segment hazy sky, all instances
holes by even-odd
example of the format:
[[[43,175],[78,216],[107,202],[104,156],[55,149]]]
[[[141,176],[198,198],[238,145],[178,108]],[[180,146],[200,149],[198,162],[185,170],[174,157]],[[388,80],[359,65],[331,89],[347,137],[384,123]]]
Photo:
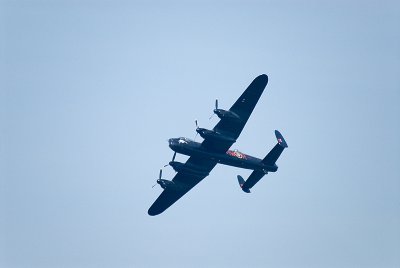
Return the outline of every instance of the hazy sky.
[[[68,1],[21,1],[1,1],[0,52],[0,123],[0,197],[0,267],[331,267],[400,267],[400,5],[398,1]],[[236,175],[248,176],[251,171],[218,165],[207,178],[163,214],[153,217],[147,216],[147,210],[161,192],[161,187],[151,188],[157,178],[159,170],[174,154],[168,147],[167,138],[183,136],[195,138],[195,118],[201,127],[212,128],[218,121],[218,117],[208,120],[217,97],[221,108],[229,108],[254,78],[263,72],[269,76],[269,83],[237,143],[232,147],[261,158],[275,145],[274,129],[279,129],[290,145],[278,161],[279,170],[264,177],[249,194],[243,193],[237,184]],[[164,169],[164,178],[171,179],[175,173],[169,167]],[[184,161],[188,158],[178,154],[177,161]]]

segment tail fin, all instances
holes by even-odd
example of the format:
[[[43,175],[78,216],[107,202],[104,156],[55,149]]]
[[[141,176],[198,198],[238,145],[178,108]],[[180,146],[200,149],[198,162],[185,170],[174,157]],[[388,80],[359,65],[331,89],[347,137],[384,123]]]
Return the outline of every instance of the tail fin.
[[[273,166],[285,148],[289,147],[288,146],[286,142],[281,133],[277,130],[275,130],[275,135],[277,139],[278,143],[275,146],[267,155],[262,161],[265,164],[271,166]]]
[[[239,175],[237,176],[239,184],[243,191],[247,193],[251,193],[250,192],[249,188],[245,187],[244,188],[245,180]]]

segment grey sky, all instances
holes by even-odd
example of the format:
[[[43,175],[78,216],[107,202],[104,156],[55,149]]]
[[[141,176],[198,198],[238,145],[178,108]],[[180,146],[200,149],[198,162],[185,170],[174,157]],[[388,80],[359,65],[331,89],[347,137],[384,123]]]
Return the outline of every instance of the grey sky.
[[[1,7],[1,113],[0,176],[1,180],[0,249],[0,267],[355,267],[400,267],[400,179],[398,168],[400,161],[400,4],[395,1],[232,1],[210,2],[58,1],[2,1]],[[166,142],[169,137],[195,137],[194,119],[198,119],[201,127],[212,128],[218,119],[209,120],[216,97],[221,107],[229,108],[251,81],[262,72],[269,75],[269,83],[253,114],[234,148],[259,157],[265,156],[275,143],[273,130],[279,128],[290,146],[278,161],[279,172],[266,176],[247,196],[237,186],[236,175],[248,176],[251,172],[218,165],[207,178],[163,214],[153,217],[147,216],[147,209],[161,192],[159,187],[152,188],[160,169],[173,155]],[[174,171],[165,167],[164,178],[172,178]]]

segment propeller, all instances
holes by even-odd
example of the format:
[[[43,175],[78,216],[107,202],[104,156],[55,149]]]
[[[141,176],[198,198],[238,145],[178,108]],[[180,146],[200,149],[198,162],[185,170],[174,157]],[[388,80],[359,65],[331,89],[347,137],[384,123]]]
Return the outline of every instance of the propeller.
[[[157,183],[160,179],[161,181],[162,175],[162,169],[160,169],[159,176],[159,180],[158,178]],[[157,184],[156,182],[156,184],[151,187],[154,188]]]
[[[211,120],[215,113],[218,108],[218,99],[216,99],[215,102],[215,108],[212,115],[209,117],[209,120]]]
[[[194,139],[195,141],[198,134],[197,130],[199,129],[198,122],[196,118],[195,122],[196,128],[196,134]]]
[[[173,162],[174,161],[176,156],[176,152],[174,152],[173,157],[171,162]],[[170,165],[169,163],[165,165],[163,166],[166,167]]]

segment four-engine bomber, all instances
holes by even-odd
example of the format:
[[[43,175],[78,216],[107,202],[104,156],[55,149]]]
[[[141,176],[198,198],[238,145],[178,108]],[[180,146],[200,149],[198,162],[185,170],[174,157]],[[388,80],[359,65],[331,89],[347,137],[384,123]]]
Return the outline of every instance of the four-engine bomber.
[[[288,147],[285,140],[279,131],[275,130],[275,135],[278,142],[264,158],[260,159],[240,152],[236,150],[228,150],[235,143],[263,92],[268,82],[268,76],[264,74],[255,78],[229,110],[225,110],[218,108],[218,101],[216,99],[214,112],[220,119],[216,126],[211,130],[203,128],[199,128],[196,121],[196,131],[204,140],[200,143],[184,137],[168,139],[169,146],[174,152],[172,159],[166,166],[171,166],[177,173],[171,181],[162,179],[162,171],[161,169],[157,181],[163,190],[161,194],[149,209],[148,214],[152,216],[160,214],[164,211],[189,191],[202,180],[207,177],[216,164],[222,164],[247,169],[254,170],[246,181],[239,174],[237,177],[240,187],[244,192],[249,193],[251,188],[265,175],[269,172],[275,172],[279,169],[276,163],[284,149]],[[190,156],[186,163],[182,163],[175,160],[177,153]]]

